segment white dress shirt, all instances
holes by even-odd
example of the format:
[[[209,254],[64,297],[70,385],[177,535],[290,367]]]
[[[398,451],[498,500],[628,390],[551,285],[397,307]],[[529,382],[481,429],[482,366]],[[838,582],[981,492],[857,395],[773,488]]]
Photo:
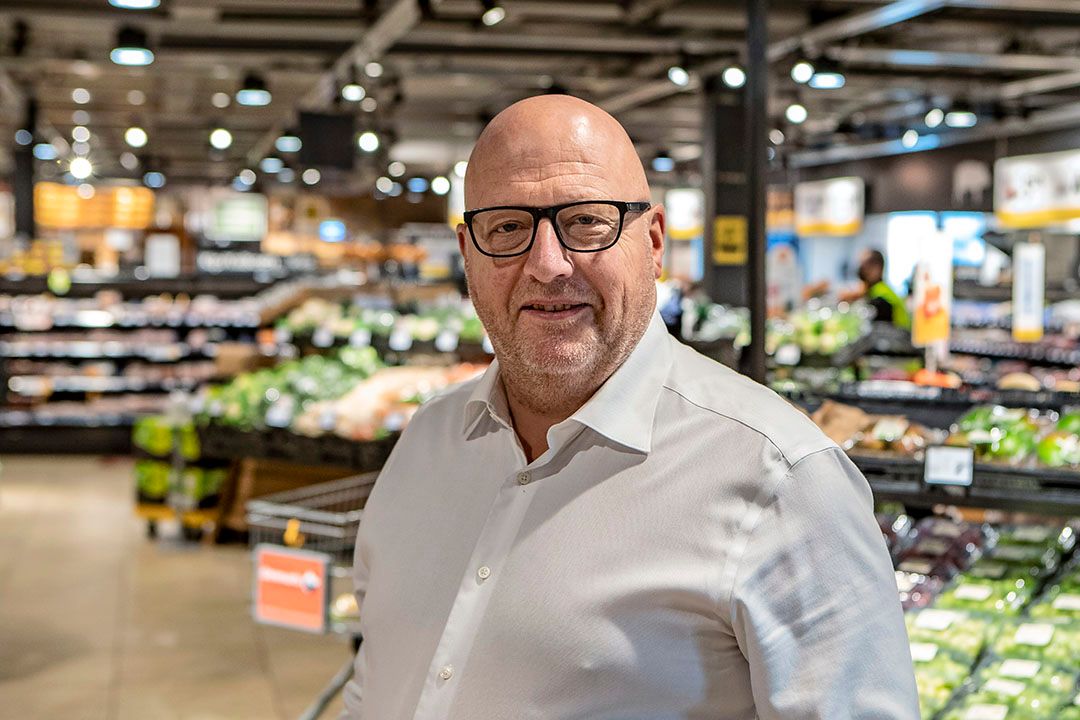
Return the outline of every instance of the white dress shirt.
[[[806,418],[771,391],[677,343],[657,315],[628,359],[581,409],[548,431],[548,451],[529,464],[512,429],[497,362],[482,376],[425,404],[406,429],[373,490],[356,540],[355,575],[364,638],[346,694],[346,717],[367,720],[676,720],[827,719],[917,720],[919,711],[907,640],[889,555],[874,518],[869,486],[847,457]]]

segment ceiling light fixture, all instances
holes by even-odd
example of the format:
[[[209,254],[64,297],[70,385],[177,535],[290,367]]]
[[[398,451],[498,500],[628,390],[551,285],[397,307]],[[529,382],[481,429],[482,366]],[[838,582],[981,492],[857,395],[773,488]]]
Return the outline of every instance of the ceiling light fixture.
[[[378,78],[383,75],[384,69],[380,62],[372,61],[366,64],[364,70],[369,77]]]
[[[154,189],[158,189],[164,186],[166,182],[165,176],[161,172],[151,171],[144,174],[143,181],[146,186]]]
[[[957,101],[945,115],[944,120],[945,125],[951,128],[969,128],[975,126],[978,120],[977,116],[969,104],[963,101]]]
[[[808,116],[808,111],[802,104],[796,103],[792,103],[785,111],[785,116],[788,121],[796,125],[801,124],[807,120]]]
[[[211,102],[215,108],[222,109],[227,108],[231,103],[231,98],[228,93],[222,92],[217,92],[212,95]]]
[[[144,104],[146,100],[146,94],[136,88],[127,92],[127,99],[129,104],[138,106]]]
[[[315,185],[321,180],[321,172],[315,168],[309,168],[304,170],[301,176],[303,183],[307,185]]]
[[[140,127],[134,126],[129,128],[125,131],[124,138],[126,143],[130,146],[136,148],[144,147],[148,141],[148,136],[145,130]]]
[[[32,151],[34,157],[39,160],[46,161],[56,160],[58,156],[58,153],[55,147],[49,143],[39,143],[34,146]]]
[[[400,177],[405,174],[406,170],[405,164],[399,161],[392,161],[388,167],[388,172],[391,177]]]
[[[485,10],[481,17],[481,22],[486,26],[490,27],[496,25],[505,19],[506,15],[506,11],[503,7],[492,0],[484,0],[483,3]]]
[[[791,79],[800,84],[807,84],[815,74],[815,66],[807,60],[803,60],[796,63],[792,68],[790,72]]]
[[[160,0],[108,0],[110,5],[117,8],[128,10],[148,10],[157,8],[160,4]]]
[[[281,171],[284,166],[283,161],[279,158],[270,156],[263,159],[260,163],[260,169],[264,172],[270,174],[275,174]]]
[[[75,126],[72,131],[72,138],[77,142],[88,142],[90,137],[90,131],[85,126]]]
[[[389,177],[381,176],[375,182],[376,189],[385,194],[389,194],[394,184],[394,183]]]
[[[675,166],[675,162],[665,150],[660,150],[653,159],[651,164],[654,171],[664,173],[671,172]]]
[[[359,102],[365,99],[366,95],[366,90],[356,82],[352,81],[344,85],[341,90],[341,98],[349,102]]]
[[[777,129],[772,129],[769,133],[769,139],[774,145],[778,145],[782,144],[785,140],[785,135],[781,130]]]
[[[430,185],[429,181],[425,178],[421,177],[413,177],[408,180],[406,184],[407,189],[412,193],[421,193],[425,192],[429,189]]]
[[[253,186],[257,179],[256,173],[253,170],[246,168],[241,170],[237,177],[245,184]]]
[[[358,136],[357,144],[360,150],[370,153],[375,151],[379,148],[380,142],[378,137],[373,131],[365,131]]]
[[[721,79],[726,86],[733,89],[738,89],[743,87],[746,83],[747,77],[745,71],[737,65],[733,65],[728,67],[722,72]]]
[[[275,147],[279,152],[286,153],[294,153],[299,151],[302,147],[302,142],[299,136],[293,131],[287,131],[275,140]]]
[[[903,147],[909,149],[913,148],[918,144],[920,137],[918,132],[914,129],[910,129],[905,132],[901,138],[901,143]]]
[[[91,94],[87,89],[79,87],[74,89],[71,96],[73,101],[77,104],[88,104],[91,100]]]
[[[431,189],[434,194],[441,196],[445,195],[449,192],[451,185],[449,179],[443,176],[438,176],[433,178],[430,184]]]
[[[231,132],[224,128],[219,127],[213,130],[209,136],[209,141],[212,147],[217,150],[226,150],[231,146],[233,139]]]
[[[116,45],[109,55],[113,63],[123,66],[146,66],[152,64],[154,60],[154,54],[149,47],[146,33],[138,28],[130,27],[123,27],[118,32]]]
[[[924,119],[926,125],[931,129],[939,127],[944,120],[945,114],[943,110],[939,108],[932,108],[926,115]]]
[[[119,160],[122,167],[127,170],[131,171],[136,169],[139,163],[138,159],[133,153],[125,151],[125,152],[121,154]]]
[[[464,178],[467,170],[468,163],[466,160],[462,160],[455,163],[453,172],[456,176],[460,178]]]
[[[688,87],[690,80],[689,72],[684,68],[682,62],[669,67],[667,71],[667,76],[670,81],[677,86],[682,87]]]
[[[366,112],[373,112],[377,109],[378,105],[377,101],[374,97],[368,96],[363,99],[360,104],[361,109]]]
[[[91,162],[86,158],[81,156],[72,159],[69,165],[69,171],[74,178],[79,180],[83,180],[91,176],[93,172],[93,167]]]
[[[33,141],[33,135],[30,131],[23,128],[16,131],[14,137],[16,143],[21,146],[25,146],[30,145]]]
[[[272,96],[265,82],[262,77],[252,71],[246,75],[244,79],[241,87],[236,93],[235,98],[238,104],[251,107],[258,107],[265,106],[271,103]]]

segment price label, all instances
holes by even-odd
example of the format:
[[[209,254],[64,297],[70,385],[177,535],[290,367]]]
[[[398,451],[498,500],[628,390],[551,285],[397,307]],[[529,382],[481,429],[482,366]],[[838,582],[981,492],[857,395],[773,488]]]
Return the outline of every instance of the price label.
[[[909,560],[902,563],[899,567],[901,571],[923,575],[930,575],[934,567],[931,562],[924,560]]]
[[[913,662],[929,662],[935,658],[939,650],[939,646],[932,643],[911,643],[910,649]]]
[[[389,349],[400,352],[408,351],[412,346],[414,340],[408,330],[404,328],[395,328],[392,332],[388,341]]]
[[[1055,598],[1052,603],[1052,607],[1057,610],[1062,610],[1080,612],[1080,594],[1062,594]]]
[[[942,631],[948,629],[958,618],[958,614],[954,612],[938,610],[923,610],[917,616],[915,622],[915,626],[922,629],[928,629],[938,631]]]
[[[971,486],[973,477],[974,456],[971,448],[942,446],[931,446],[926,449],[924,472],[924,480],[927,485]]]
[[[969,707],[963,717],[966,720],[1003,720],[1007,719],[1009,708],[1005,705],[976,704]]]
[[[365,328],[361,328],[352,332],[349,339],[350,346],[355,347],[367,347],[371,345],[371,332]]]
[[[1003,676],[1024,679],[1029,679],[1035,677],[1041,668],[1040,661],[1011,659],[1003,662],[999,670],[999,674]]]
[[[435,339],[434,343],[437,350],[441,352],[452,352],[457,349],[459,342],[459,337],[457,332],[451,329],[447,329],[440,332]]]
[[[965,583],[957,586],[954,592],[955,597],[958,599],[969,600],[981,602],[986,600],[993,594],[993,587],[986,585],[982,585]]]
[[[992,556],[996,559],[1014,562],[1025,562],[1035,560],[1042,556],[1042,549],[1037,547],[1033,548],[1029,547],[1010,545],[1002,545],[995,548],[992,552]]]
[[[970,574],[976,577],[988,579],[1001,579],[1007,571],[1007,566],[1000,563],[984,562],[972,567],[969,571]]]
[[[774,355],[774,359],[777,365],[793,366],[798,365],[801,359],[801,350],[799,346],[794,344],[786,344],[778,347]]]
[[[1014,639],[1017,644],[1029,645],[1033,646],[1042,647],[1049,645],[1053,637],[1055,629],[1053,625],[1042,623],[1037,624],[1031,623],[1027,623],[1021,625],[1018,629]]]
[[[1002,678],[993,678],[984,684],[984,689],[997,694],[1009,697],[1016,697],[1026,690],[1027,684],[1014,680],[1010,680]]]

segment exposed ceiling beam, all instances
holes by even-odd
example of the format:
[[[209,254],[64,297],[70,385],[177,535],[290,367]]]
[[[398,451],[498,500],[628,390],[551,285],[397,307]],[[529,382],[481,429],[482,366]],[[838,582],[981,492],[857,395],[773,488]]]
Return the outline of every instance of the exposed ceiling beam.
[[[1080,14],[1080,0],[949,0],[948,5],[955,8],[987,10],[997,10],[1023,12],[1038,12],[1054,14]]]
[[[678,0],[636,0],[630,4],[625,15],[625,20],[631,24],[640,24],[657,16],[677,4]]]
[[[882,7],[856,13],[823,23],[800,34],[769,44],[766,55],[769,61],[774,62],[805,48],[819,47],[825,44],[854,37],[879,30],[941,9],[948,4],[948,0],[898,0]]]
[[[1080,86],[1080,71],[1076,71],[1038,77],[1007,83],[997,89],[996,94],[1000,99],[1014,99],[1025,96],[1072,88]]]
[[[825,55],[845,64],[862,64],[885,65],[900,68],[939,68],[993,70],[1023,72],[1048,72],[1080,70],[1080,58],[1058,56],[978,53],[903,49],[831,47],[826,50]]]
[[[697,55],[707,55],[732,51],[742,45],[741,41],[734,40],[692,39],[646,35],[613,34],[609,36],[577,36],[562,34],[541,34],[518,32],[488,33],[445,29],[426,24],[419,29],[408,34],[402,44],[407,47],[423,47],[443,49],[480,49],[537,51],[553,53],[596,54],[611,53],[633,55],[686,52]]]

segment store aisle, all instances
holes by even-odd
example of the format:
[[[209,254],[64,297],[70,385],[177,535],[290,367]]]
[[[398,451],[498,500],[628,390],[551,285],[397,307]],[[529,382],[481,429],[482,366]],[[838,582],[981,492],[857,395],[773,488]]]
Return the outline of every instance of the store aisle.
[[[226,720],[296,718],[346,659],[348,651],[342,640],[256,626],[249,617],[250,569],[247,548],[146,540],[144,523],[133,516],[131,461],[91,457],[6,457],[0,475],[0,719],[71,720]],[[325,717],[336,717],[336,704]]]

